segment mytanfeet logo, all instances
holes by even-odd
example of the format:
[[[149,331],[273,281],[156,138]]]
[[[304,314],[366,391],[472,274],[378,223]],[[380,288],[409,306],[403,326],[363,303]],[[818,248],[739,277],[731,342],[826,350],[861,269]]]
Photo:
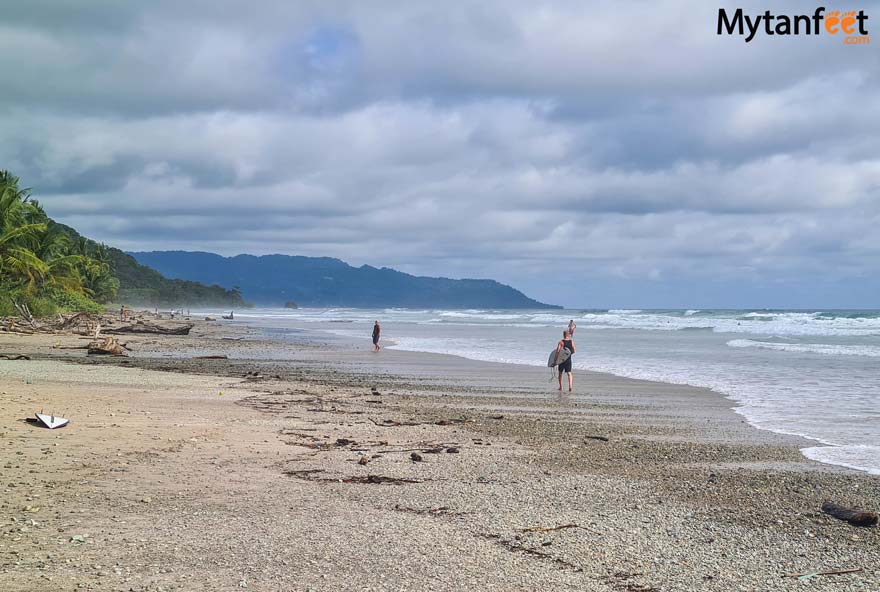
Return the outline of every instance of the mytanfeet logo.
[[[761,14],[751,16],[744,13],[742,8],[738,8],[731,14],[721,7],[718,14],[717,34],[739,35],[743,37],[746,43],[751,42],[760,31],[767,36],[814,35],[824,35],[841,36],[845,45],[869,45],[870,39],[867,24],[869,17],[863,10],[833,10],[826,13],[826,7],[819,7],[811,14],[788,15],[784,14],[777,15],[768,10]]]

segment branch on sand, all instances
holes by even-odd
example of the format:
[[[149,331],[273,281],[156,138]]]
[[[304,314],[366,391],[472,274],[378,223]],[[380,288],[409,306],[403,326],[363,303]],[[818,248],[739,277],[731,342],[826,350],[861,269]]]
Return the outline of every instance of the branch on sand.
[[[860,526],[864,527],[877,525],[879,516],[876,512],[864,511],[843,507],[832,502],[825,502],[821,508],[823,512],[836,518],[847,522],[855,526]]]

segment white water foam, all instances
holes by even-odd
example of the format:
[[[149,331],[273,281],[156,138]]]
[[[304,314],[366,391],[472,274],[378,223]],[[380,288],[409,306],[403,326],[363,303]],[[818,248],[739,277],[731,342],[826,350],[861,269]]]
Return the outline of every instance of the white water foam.
[[[802,353],[811,353],[827,355],[842,355],[872,357],[880,357],[880,347],[865,345],[853,345],[810,343],[790,343],[770,342],[747,339],[737,339],[726,342],[729,347],[746,348],[751,347],[779,351]]]
[[[819,462],[836,465],[863,471],[873,475],[880,475],[880,446],[860,445],[846,445],[842,446],[821,446],[804,448],[800,450],[806,457]]]

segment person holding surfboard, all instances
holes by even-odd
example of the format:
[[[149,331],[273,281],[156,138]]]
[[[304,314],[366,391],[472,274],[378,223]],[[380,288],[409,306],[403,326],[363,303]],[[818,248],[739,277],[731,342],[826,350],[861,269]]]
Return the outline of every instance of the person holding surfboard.
[[[569,392],[571,392],[573,388],[572,362],[571,357],[575,352],[575,345],[569,330],[564,330],[562,339],[557,343],[557,356],[561,353],[563,349],[567,349],[570,355],[562,362],[558,364],[558,371],[559,391],[563,391],[563,373],[568,374]]]
[[[378,320],[376,320],[373,327],[372,336],[372,340],[374,347],[374,351],[376,352],[380,351],[379,341],[381,332],[381,328]]]

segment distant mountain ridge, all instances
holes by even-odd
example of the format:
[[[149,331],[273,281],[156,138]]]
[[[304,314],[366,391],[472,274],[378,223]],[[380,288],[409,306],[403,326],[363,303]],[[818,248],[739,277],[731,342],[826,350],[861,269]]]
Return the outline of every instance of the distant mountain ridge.
[[[280,306],[291,300],[302,306],[313,307],[334,306],[360,308],[388,307],[481,308],[561,308],[531,299],[518,290],[493,280],[481,279],[455,279],[415,276],[392,269],[368,266],[354,267],[336,258],[277,255],[254,256],[245,254],[229,257],[203,252],[171,251],[129,252],[140,263],[157,270],[166,276],[222,286],[240,291],[247,300],[261,305]]]

